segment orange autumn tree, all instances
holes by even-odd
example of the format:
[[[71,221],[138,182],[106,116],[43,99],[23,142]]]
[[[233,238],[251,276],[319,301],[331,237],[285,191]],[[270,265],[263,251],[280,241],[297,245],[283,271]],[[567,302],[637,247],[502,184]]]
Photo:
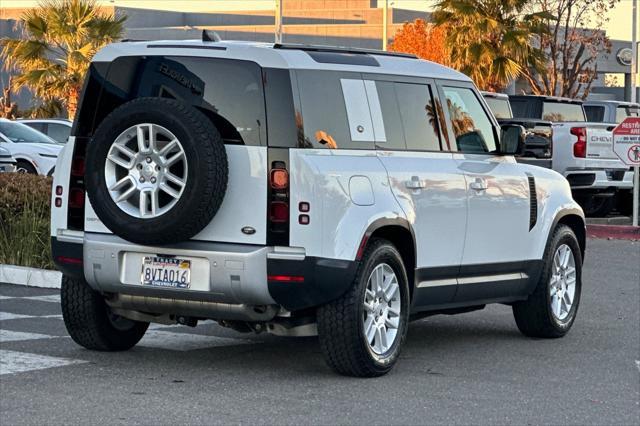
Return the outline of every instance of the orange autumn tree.
[[[449,52],[445,46],[446,28],[442,26],[436,27],[427,23],[422,19],[417,19],[413,22],[404,23],[402,28],[396,32],[394,39],[389,48],[391,51],[414,54],[420,58],[450,66]]]

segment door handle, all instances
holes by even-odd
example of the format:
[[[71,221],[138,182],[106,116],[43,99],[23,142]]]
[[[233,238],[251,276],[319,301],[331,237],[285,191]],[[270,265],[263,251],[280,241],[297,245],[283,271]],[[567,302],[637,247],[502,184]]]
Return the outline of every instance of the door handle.
[[[419,190],[423,188],[425,188],[426,184],[422,181],[420,180],[418,176],[413,176],[412,175],[411,180],[405,181],[405,186],[409,189],[415,190]]]
[[[487,188],[487,181],[481,178],[475,178],[475,180],[474,181],[470,183],[470,188],[476,191],[485,191]]]

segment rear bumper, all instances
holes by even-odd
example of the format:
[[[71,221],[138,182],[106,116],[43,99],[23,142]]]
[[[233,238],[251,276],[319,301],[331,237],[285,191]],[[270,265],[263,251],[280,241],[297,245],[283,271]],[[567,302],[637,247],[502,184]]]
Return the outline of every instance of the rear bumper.
[[[616,169],[583,169],[581,170],[570,170],[565,173],[565,176],[569,182],[572,189],[633,189],[633,171]]]
[[[293,311],[321,305],[338,297],[349,288],[355,275],[357,262],[306,256],[303,249],[238,244],[191,241],[168,246],[152,247],[137,245],[108,234],[85,233],[81,244],[60,242],[54,236],[52,243],[54,259],[63,273],[83,276],[92,288],[103,293],[112,293],[155,298],[256,306],[275,305]],[[190,289],[152,287],[141,284],[142,256],[166,255],[192,260],[192,280]],[[81,264],[74,264],[74,269],[59,260],[64,258],[80,259]],[[297,277],[287,282],[286,277]]]

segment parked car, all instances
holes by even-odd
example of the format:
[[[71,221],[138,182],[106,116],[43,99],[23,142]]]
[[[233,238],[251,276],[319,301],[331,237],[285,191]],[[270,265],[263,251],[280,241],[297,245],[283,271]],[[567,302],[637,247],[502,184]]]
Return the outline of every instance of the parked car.
[[[47,175],[51,176],[54,172],[57,158],[63,146],[47,136],[23,124],[5,119],[0,118],[0,145],[11,153],[16,161],[17,171],[21,173],[25,173]]]
[[[510,103],[515,117],[549,120],[553,123],[553,144],[552,167],[567,178],[571,186],[575,198],[581,205],[588,216],[606,216],[615,205],[615,198],[617,194],[623,195],[632,191],[633,185],[633,172],[613,153],[613,141],[612,131],[616,124],[588,122],[583,107],[583,101],[556,97],[525,95],[510,96]]]
[[[592,100],[584,102],[584,108],[589,122],[614,123],[618,124],[628,117],[636,117],[640,116],[640,104],[636,103],[608,100],[604,101],[600,100],[596,101]]]
[[[513,156],[525,142],[520,126],[499,126],[471,79],[457,71],[410,56],[388,52],[298,45],[173,40],[117,43],[104,48],[94,56],[72,136],[63,152],[53,184],[51,230],[53,258],[64,275],[61,292],[63,318],[72,340],[89,349],[107,351],[130,349],[142,338],[150,322],[193,324],[208,318],[239,331],[262,331],[291,336],[318,335],[325,360],[336,372],[356,376],[379,376],[389,371],[398,360],[410,319],[482,309],[488,302],[512,305],[517,326],[525,335],[550,338],[566,335],[575,320],[580,299],[582,260],[585,248],[585,220],[565,178],[553,171],[516,162]]]
[[[514,118],[509,101],[509,96],[505,94],[490,92],[482,92],[486,102],[496,118],[499,124],[509,124],[520,125],[524,127],[526,134],[525,139],[524,152],[518,154],[515,159],[519,162],[548,168],[552,168],[552,144],[553,132],[551,122],[542,120],[521,118]]]
[[[43,133],[60,143],[66,143],[69,137],[71,131],[72,123],[70,120],[64,119],[20,119],[18,121]]]
[[[5,172],[16,172],[16,161],[8,150],[0,146],[0,173]]]

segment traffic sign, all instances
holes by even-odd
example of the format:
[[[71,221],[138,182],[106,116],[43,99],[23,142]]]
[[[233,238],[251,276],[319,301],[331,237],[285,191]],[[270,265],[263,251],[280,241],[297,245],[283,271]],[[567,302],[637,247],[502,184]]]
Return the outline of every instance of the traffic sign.
[[[640,165],[640,117],[628,117],[613,130],[613,150],[623,163],[630,166],[636,166]]]
[[[614,128],[613,133],[613,150],[625,165],[634,166],[633,187],[633,195],[632,222],[633,226],[638,226],[639,209],[640,201],[640,117],[627,117],[624,121]]]

